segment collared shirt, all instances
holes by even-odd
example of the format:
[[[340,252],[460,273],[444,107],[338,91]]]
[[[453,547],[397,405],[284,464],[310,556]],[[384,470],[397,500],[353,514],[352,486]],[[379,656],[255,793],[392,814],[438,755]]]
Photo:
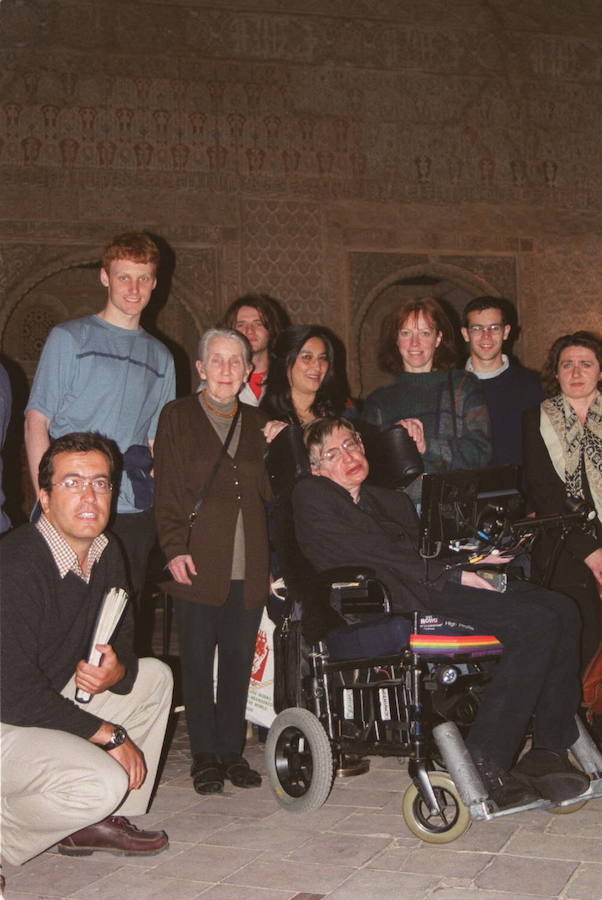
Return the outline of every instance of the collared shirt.
[[[99,559],[108,543],[108,538],[103,534],[98,535],[91,543],[87,557],[87,574],[82,570],[76,553],[48,520],[45,515],[41,515],[36,526],[47,544],[59,571],[61,580],[71,571],[87,583],[89,583],[93,566]]]
[[[494,371],[478,371],[474,369],[471,357],[468,358],[465,365],[465,369],[475,375],[482,380],[490,379],[498,376],[508,369],[509,365],[509,360],[506,354],[502,354],[502,365]]]

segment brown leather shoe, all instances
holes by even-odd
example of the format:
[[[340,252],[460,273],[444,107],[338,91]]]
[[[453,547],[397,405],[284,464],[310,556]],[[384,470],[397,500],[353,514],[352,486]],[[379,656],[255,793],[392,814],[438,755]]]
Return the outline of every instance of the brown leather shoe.
[[[169,846],[167,834],[163,831],[144,831],[139,829],[123,816],[111,816],[104,820],[86,827],[63,839],[58,845],[59,854],[73,856],[87,856],[96,851],[103,851],[118,855],[128,856],[145,855],[157,855]]]

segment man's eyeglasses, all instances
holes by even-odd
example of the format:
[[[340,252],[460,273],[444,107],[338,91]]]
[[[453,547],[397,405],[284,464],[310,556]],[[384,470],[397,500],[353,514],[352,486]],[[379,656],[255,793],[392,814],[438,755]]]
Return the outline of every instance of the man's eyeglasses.
[[[468,326],[468,330],[471,334],[476,335],[486,332],[494,334],[498,333],[503,329],[504,325],[501,323],[494,323],[487,325],[482,325],[480,324]]]
[[[319,457],[320,461],[325,461],[329,463],[338,461],[343,456],[343,451],[348,454],[351,454],[361,449],[361,442],[359,438],[355,436],[351,436],[344,441],[343,441],[339,447],[330,448]]]
[[[67,478],[60,482],[52,483],[52,486],[63,486],[68,492],[79,494],[84,492],[89,485],[95,494],[105,494],[111,492],[112,488],[112,484],[107,478],[101,477],[90,479],[86,479],[75,477]]]

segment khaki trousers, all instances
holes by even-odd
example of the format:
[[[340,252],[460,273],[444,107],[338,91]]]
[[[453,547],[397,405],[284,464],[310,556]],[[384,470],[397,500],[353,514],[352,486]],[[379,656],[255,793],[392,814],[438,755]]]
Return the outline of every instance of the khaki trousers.
[[[159,660],[148,658],[139,660],[139,672],[131,692],[124,696],[107,691],[93,697],[86,708],[102,719],[125,727],[131,739],[144,754],[147,770],[146,780],[140,789],[128,793],[128,778],[124,769],[107,753],[89,741],[62,731],[43,728],[1,725],[1,770],[2,856],[5,861],[16,865],[21,864],[78,830],[103,819],[117,810],[124,815],[138,815],[146,813],[155,780],[172,698],[173,682],[170,669]],[[75,693],[75,684],[72,678],[61,693],[73,700]]]

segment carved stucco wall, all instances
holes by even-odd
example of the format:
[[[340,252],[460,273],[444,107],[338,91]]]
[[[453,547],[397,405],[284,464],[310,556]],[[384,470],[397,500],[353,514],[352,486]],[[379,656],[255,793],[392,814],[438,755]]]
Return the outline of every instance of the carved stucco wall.
[[[519,355],[536,366],[553,336],[578,326],[601,328],[602,158],[600,143],[602,5],[596,0],[574,0],[569,5],[547,0],[328,0],[211,0],[104,0],[4,0],[0,7],[2,70],[0,108],[0,249],[3,265],[0,287],[0,347],[15,354],[30,374],[44,330],[52,321],[96,309],[103,302],[91,264],[106,238],[123,227],[146,228],[164,238],[174,250],[176,263],[169,298],[157,316],[156,325],[190,356],[200,329],[215,320],[230,300],[245,290],[263,290],[283,298],[295,320],[328,322],[348,342],[353,385],[359,385],[358,345],[370,353],[380,294],[390,280],[414,270],[448,279],[470,295],[484,288],[516,300],[523,326]]]

